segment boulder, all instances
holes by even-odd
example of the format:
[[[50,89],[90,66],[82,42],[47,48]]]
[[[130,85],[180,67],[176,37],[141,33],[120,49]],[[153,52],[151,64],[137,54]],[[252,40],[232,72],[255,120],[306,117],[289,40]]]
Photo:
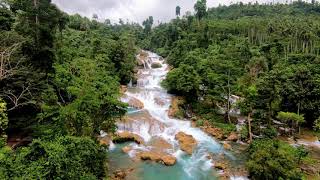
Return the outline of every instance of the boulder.
[[[144,142],[143,138],[142,138],[138,135],[133,133],[127,132],[129,131],[125,131],[123,132],[117,133],[115,138],[114,136],[113,142],[118,143],[132,141],[136,142],[138,144],[144,144]]]
[[[174,165],[176,163],[176,159],[175,157],[165,153],[155,152],[149,151],[147,152],[141,152],[137,154],[138,158],[139,156],[141,160],[150,160],[156,162],[161,163],[165,165],[170,166]]]
[[[153,150],[157,151],[164,152],[170,149],[174,149],[173,148],[172,144],[168,143],[166,140],[160,137],[153,137],[149,143],[147,144],[153,148]]]
[[[238,134],[235,132],[231,132],[227,139],[225,140],[230,141],[234,141],[234,142],[238,140]]]
[[[229,143],[225,142],[223,144],[224,149],[228,150],[232,149],[231,145]]]
[[[104,145],[109,146],[110,144],[111,138],[109,136],[105,136],[103,137],[98,137],[98,138],[100,145]]]
[[[168,111],[168,116],[172,118],[180,118],[179,115],[180,111],[181,113],[180,105],[184,104],[185,102],[185,101],[183,97],[181,97],[175,96],[177,97],[172,97],[171,105]]]
[[[127,86],[123,85],[121,85],[120,88],[120,93],[123,94],[127,91]]]
[[[194,149],[197,145],[197,143],[195,139],[194,139],[192,135],[189,135],[182,132],[179,132],[179,133],[175,135],[175,139],[179,141],[180,146],[181,150],[185,151],[186,153],[190,155],[192,154]]]
[[[228,165],[222,162],[217,162],[214,164],[214,168],[221,170],[226,170],[228,166],[226,166]]]
[[[161,98],[157,97],[155,97],[154,100],[156,104],[160,106],[164,106],[165,104],[165,103]]]
[[[131,97],[130,96],[130,100],[128,102],[129,106],[132,107],[136,108],[137,109],[143,109],[144,107],[143,101],[142,103],[140,100],[139,100],[135,98]]]
[[[210,135],[217,138],[217,139],[221,139],[219,140],[223,139],[223,132],[220,128],[216,128],[205,126],[207,127],[202,127],[202,130],[209,134]]]
[[[132,149],[130,146],[126,146],[122,148],[122,152],[126,153],[126,154],[130,152]]]
[[[176,162],[176,158],[173,156],[167,155],[163,157],[162,158],[163,163],[167,166],[171,166],[175,164]]]
[[[156,62],[155,62],[151,64],[151,68],[156,69],[157,68],[161,68],[162,66],[160,63]]]
[[[122,179],[120,180],[125,179],[126,175],[126,172],[122,170],[118,170],[114,172],[114,175],[115,179]]]

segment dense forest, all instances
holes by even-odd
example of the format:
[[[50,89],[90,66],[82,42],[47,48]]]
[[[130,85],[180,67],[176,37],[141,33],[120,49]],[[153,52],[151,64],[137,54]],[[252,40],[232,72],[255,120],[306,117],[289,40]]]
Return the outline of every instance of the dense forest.
[[[308,151],[302,147],[296,148],[280,140],[278,136],[287,136],[298,137],[302,129],[317,134],[320,128],[320,6],[317,2],[307,3],[299,1],[289,4],[245,4],[241,3],[207,9],[206,0],[198,0],[194,7],[195,14],[188,13],[180,16],[180,7],[175,8],[177,17],[169,22],[154,26],[153,17],[149,17],[140,25],[136,23],[124,23],[121,19],[118,24],[113,24],[109,21],[99,22],[96,14],[90,19],[76,15],[68,15],[60,10],[48,0],[9,0],[4,2],[0,1],[0,167],[0,179],[101,179],[107,176],[107,147],[99,144],[97,137],[102,130],[109,133],[115,132],[117,128],[115,122],[126,114],[128,105],[120,101],[120,85],[125,85],[136,80],[136,54],[142,49],[153,51],[164,57],[172,69],[161,84],[171,93],[187,99],[180,107],[179,117],[193,120],[200,127],[207,123],[221,128],[225,131],[235,131],[237,123],[232,111],[239,108],[247,123],[241,130],[241,140],[249,144],[247,151],[248,155],[247,168],[251,179],[302,179],[306,177],[301,166],[308,164],[315,164],[308,155]],[[233,97],[238,97],[237,103],[233,102]],[[19,143],[14,142],[19,137]]]

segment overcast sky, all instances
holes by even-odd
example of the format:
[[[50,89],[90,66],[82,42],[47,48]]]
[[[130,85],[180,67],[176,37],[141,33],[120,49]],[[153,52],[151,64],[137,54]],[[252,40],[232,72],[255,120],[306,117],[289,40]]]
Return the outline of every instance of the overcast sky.
[[[175,8],[178,4],[181,8],[181,13],[183,14],[187,11],[193,11],[193,7],[196,1],[197,0],[52,0],[60,9],[70,14],[74,14],[77,13],[84,16],[91,18],[94,13],[97,14],[100,20],[109,19],[113,22],[118,22],[120,18],[127,22],[127,20],[141,23],[145,19],[150,15],[152,15],[156,24],[159,21],[166,22],[175,17]],[[239,0],[207,0],[208,7],[212,7],[217,6],[220,4],[224,4],[228,5],[232,2],[234,3]],[[242,2],[255,2],[255,0],[242,0]],[[260,2],[269,0],[257,0]]]

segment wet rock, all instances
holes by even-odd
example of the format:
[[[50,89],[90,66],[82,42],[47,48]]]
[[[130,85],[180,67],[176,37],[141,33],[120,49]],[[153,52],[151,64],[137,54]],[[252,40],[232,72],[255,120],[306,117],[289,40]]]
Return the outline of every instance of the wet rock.
[[[139,132],[143,129],[147,128],[148,129],[148,133],[152,136],[156,135],[163,132],[166,126],[164,123],[151,116],[149,112],[145,110],[142,110],[138,113],[130,114],[130,116],[125,116],[122,121],[119,120],[117,124],[118,126],[118,130],[121,131],[125,131],[129,130],[132,132]]]
[[[131,97],[130,96],[130,100],[128,102],[129,106],[132,107],[139,109],[143,109],[144,107],[144,106],[143,102],[142,102],[139,100],[135,98]]]
[[[132,141],[136,142],[138,144],[144,144],[144,142],[143,138],[142,138],[138,135],[133,133],[127,132],[129,131],[125,131],[123,132],[117,133],[116,137],[114,137],[113,142],[118,143]]]
[[[138,66],[144,66],[147,61],[148,57],[148,53],[144,51],[140,51],[137,57],[137,62]]]
[[[180,104],[181,105],[185,103],[185,101],[183,97],[178,97],[178,96],[176,97],[172,97],[172,100],[171,105],[168,111],[168,116],[172,118],[183,118],[183,114],[181,114]]]
[[[150,160],[156,162],[161,163],[165,165],[170,166],[174,165],[176,162],[176,158],[173,156],[163,153],[156,152],[150,151],[146,152],[141,152],[137,154],[138,158],[139,156],[141,160]]]
[[[123,85],[121,85],[120,88],[120,93],[123,94],[127,91],[127,86]]]
[[[232,149],[231,145],[229,143],[225,142],[223,144],[224,149],[228,150]]]
[[[187,154],[191,155],[194,149],[197,145],[197,143],[195,139],[194,139],[192,135],[189,135],[182,132],[179,132],[179,133],[175,135],[175,139],[179,141],[180,146],[181,150],[185,151]]]
[[[114,172],[114,175],[115,179],[121,179],[119,180],[125,179],[126,175],[126,172],[122,170],[118,170]]]
[[[214,164],[214,168],[221,170],[226,170],[227,168],[227,164],[226,163],[218,162]]]
[[[236,132],[231,132],[227,139],[225,140],[229,141],[233,141],[236,142],[238,140],[238,136]]]
[[[126,153],[127,154],[133,149],[129,146],[126,146],[122,148],[122,152]]]
[[[202,127],[202,130],[212,136],[218,138],[216,139],[221,139],[219,140],[223,139],[223,132],[220,128],[216,128],[205,126],[206,127]]]
[[[99,140],[100,145],[104,145],[109,146],[110,144],[111,138],[108,136],[104,136],[106,137],[98,137],[98,142]]]
[[[167,155],[163,157],[162,156],[162,160],[165,165],[170,166],[174,165],[176,162],[176,158],[172,156]]]
[[[162,66],[160,63],[156,62],[155,62],[151,64],[151,68],[155,69],[163,67]]]
[[[155,97],[157,98],[154,98],[155,103],[159,105],[160,106],[164,106],[165,104],[165,103],[161,98]]]
[[[168,143],[167,141],[160,137],[155,137],[157,138],[153,138],[148,145],[152,147],[154,150],[158,151],[163,152],[170,149],[174,149],[173,148],[172,144]]]

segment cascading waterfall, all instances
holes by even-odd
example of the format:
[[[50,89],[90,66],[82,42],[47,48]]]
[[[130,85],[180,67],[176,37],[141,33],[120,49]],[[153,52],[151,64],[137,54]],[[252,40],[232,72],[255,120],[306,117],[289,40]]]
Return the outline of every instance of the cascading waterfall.
[[[126,122],[118,122],[118,131],[128,131],[137,134],[143,138],[145,142],[149,142],[153,139],[159,137],[163,139],[174,147],[173,150],[168,150],[167,153],[169,153],[177,158],[177,163],[174,167],[165,167],[162,165],[149,165],[145,162],[143,162],[145,167],[142,174],[138,179],[147,179],[152,177],[151,173],[156,173],[158,175],[151,179],[164,179],[170,177],[169,179],[188,179],[192,180],[203,179],[218,179],[214,174],[211,160],[207,158],[210,154],[215,154],[224,153],[231,159],[235,158],[229,153],[224,151],[223,147],[216,141],[198,128],[192,127],[191,122],[181,120],[173,119],[168,116],[168,112],[171,102],[172,95],[168,94],[160,85],[161,82],[165,77],[169,70],[168,66],[163,59],[156,54],[147,51],[148,56],[143,69],[139,69],[138,76],[137,87],[129,88],[122,100],[123,102],[128,102],[130,98],[134,98],[144,103],[144,109],[140,110],[130,110],[128,114],[129,118],[134,119],[130,123]],[[179,149],[179,145],[174,136],[179,132],[183,132],[193,136],[198,143],[197,147],[194,151],[192,155],[188,155]],[[138,145],[134,143],[130,143],[131,148],[132,148],[128,154],[133,158],[138,150],[145,150],[151,148],[147,145]],[[152,69],[152,63],[157,63],[161,65],[161,68]],[[168,168],[161,176],[161,168]],[[169,176],[166,172],[171,173],[170,168],[174,170],[174,173]],[[161,103],[157,103],[160,99]]]

